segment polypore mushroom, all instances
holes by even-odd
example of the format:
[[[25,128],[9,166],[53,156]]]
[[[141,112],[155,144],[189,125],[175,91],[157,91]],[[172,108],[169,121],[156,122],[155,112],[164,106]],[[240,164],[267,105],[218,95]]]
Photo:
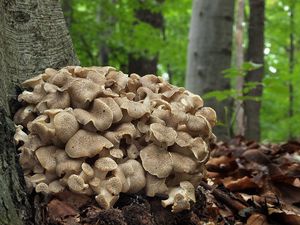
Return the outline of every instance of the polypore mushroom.
[[[140,151],[140,155],[144,169],[152,175],[154,175],[158,177],[159,178],[164,178],[168,177],[171,172],[173,168],[171,157],[168,151],[153,144],[151,144],[144,148]]]
[[[183,88],[176,87],[153,75],[140,76],[136,74],[127,75],[111,67],[91,67],[69,66],[58,70],[47,68],[43,74],[25,81],[22,86],[32,89],[22,93],[18,98],[22,103],[22,108],[15,114],[14,119],[16,126],[15,140],[19,147],[20,161],[28,188],[47,194],[56,194],[67,188],[72,192],[93,196],[101,207],[105,209],[112,207],[118,199],[120,192],[133,194],[139,192],[151,197],[158,195],[169,195],[168,199],[161,202],[164,207],[171,205],[174,213],[190,208],[190,203],[195,200],[194,189],[205,174],[205,163],[209,156],[209,143],[215,141],[215,137],[212,133],[212,128],[216,123],[216,115],[213,109],[203,106],[203,101],[200,96],[195,95]]]
[[[104,147],[109,148],[113,147],[113,144],[104,137],[96,133],[91,132],[83,130],[78,130],[69,140],[66,145],[65,150],[68,155],[72,158],[88,157],[92,157],[96,155],[101,152]]]
[[[182,181],[184,182],[180,182],[180,187],[169,188],[169,194],[168,192],[169,198],[165,200],[162,200],[162,203],[163,207],[167,207],[168,205],[172,205],[172,212],[177,213],[175,212],[179,212],[183,210],[190,209],[190,201],[196,202],[195,195],[195,191],[194,187],[191,183],[187,181]]]
[[[113,112],[105,102],[100,99],[95,99],[93,103],[93,105],[90,111],[88,111],[81,109],[76,109],[75,108],[74,113],[79,123],[84,124],[82,125],[87,125],[90,123],[96,130],[103,131],[109,128],[111,125],[113,121]]]

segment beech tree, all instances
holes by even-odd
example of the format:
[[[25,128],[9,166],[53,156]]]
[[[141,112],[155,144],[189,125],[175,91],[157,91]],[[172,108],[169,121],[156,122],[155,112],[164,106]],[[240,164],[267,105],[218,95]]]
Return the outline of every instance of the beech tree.
[[[222,71],[230,67],[231,63],[232,33],[234,10],[234,0],[193,0],[193,7],[192,18],[190,28],[188,54],[188,58],[186,78],[186,88],[194,93],[201,95],[216,90],[225,90],[230,88],[230,80],[223,77]],[[226,101],[218,102],[215,100],[206,100],[206,105],[213,107],[216,111],[220,122],[226,124],[226,117],[229,118],[229,113],[231,106],[231,101]],[[225,139],[229,137],[226,126],[219,126],[214,130],[219,139]]]
[[[265,0],[250,0],[250,13],[248,29],[248,39],[249,41],[247,53],[247,60],[255,63],[263,65],[264,63],[264,18]],[[246,122],[245,136],[249,139],[258,140],[260,139],[260,115],[261,101],[253,100],[246,100],[244,103]],[[245,82],[256,82],[253,84],[257,84],[256,87],[249,92],[248,95],[254,97],[261,97],[262,93],[262,85],[260,84],[262,81],[264,70],[263,66],[255,70],[249,71],[245,78]]]
[[[12,99],[16,97],[18,84],[28,78],[39,74],[47,67],[59,68],[68,65],[75,65],[79,63],[74,53],[72,43],[66,25],[61,8],[60,2],[56,0],[32,1],[26,1],[16,0],[12,1],[0,0],[0,89],[0,190],[0,225],[39,224],[41,224],[40,218],[35,211],[39,209],[32,206],[33,202],[27,196],[24,188],[25,184],[22,171],[19,166],[16,149],[13,142],[14,128],[13,124],[10,118],[14,111]]]

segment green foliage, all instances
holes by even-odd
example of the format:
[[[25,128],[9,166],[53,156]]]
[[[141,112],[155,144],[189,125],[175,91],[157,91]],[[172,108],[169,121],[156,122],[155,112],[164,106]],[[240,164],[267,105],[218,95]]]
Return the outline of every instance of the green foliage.
[[[159,60],[158,75],[169,72],[172,76],[172,83],[179,86],[183,86],[185,73],[189,24],[190,21],[192,0],[184,0],[178,1],[168,0],[160,1],[158,0],[144,1],[142,5],[140,0],[91,0],[87,1],[83,0],[72,0],[72,21],[70,31],[76,51],[82,65],[88,66],[93,65],[103,65],[103,61],[101,58],[101,51],[104,47],[108,50],[109,64],[125,71],[129,54],[136,56],[145,56],[151,58],[159,54]],[[164,19],[164,27],[163,32],[153,27],[149,24],[138,20],[135,15],[135,11],[142,8],[149,9],[153,12],[162,12]]]

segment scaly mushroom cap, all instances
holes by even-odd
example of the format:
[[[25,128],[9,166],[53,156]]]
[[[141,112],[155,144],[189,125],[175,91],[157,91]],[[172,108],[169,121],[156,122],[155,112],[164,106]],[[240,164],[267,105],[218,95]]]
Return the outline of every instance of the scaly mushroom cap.
[[[168,188],[165,182],[166,180],[166,178],[157,178],[157,177],[147,173],[146,180],[146,192],[147,196],[153,197],[157,194],[166,194],[168,190]]]
[[[113,121],[113,112],[105,102],[100,99],[95,99],[93,103],[92,110],[88,111],[81,109],[74,109],[74,112],[75,116],[80,124],[87,125],[90,123],[99,131],[103,131],[109,128],[111,125]]]
[[[68,90],[71,97],[72,106],[75,108],[87,108],[90,102],[92,102],[101,91],[102,87],[97,84],[89,80],[84,79],[80,78],[77,78],[77,79],[73,81]]]
[[[56,169],[56,160],[55,155],[57,148],[58,147],[52,146],[45,146],[47,147],[42,147],[36,150],[35,154],[38,160],[42,166],[44,168],[48,171],[50,172],[54,172]]]
[[[140,155],[144,169],[152,175],[154,175],[158,177],[159,178],[164,178],[168,177],[172,170],[173,169],[171,157],[168,151],[153,144],[151,144],[144,148],[140,151]]]
[[[72,158],[91,157],[92,157],[100,153],[103,149],[104,148],[109,148],[113,147],[113,144],[104,137],[96,133],[91,132],[83,130],[78,130],[69,140],[66,145],[65,150],[68,155]]]
[[[67,143],[68,140],[78,131],[79,127],[79,125],[75,117],[72,113],[65,111],[61,111],[63,112],[59,112],[54,118],[54,124],[55,132],[57,136],[63,143]]]
[[[155,144],[165,146],[170,146],[174,144],[177,137],[177,133],[176,132],[173,128],[165,126],[159,123],[152,123],[150,126],[149,130],[150,132],[150,140],[154,142]]]

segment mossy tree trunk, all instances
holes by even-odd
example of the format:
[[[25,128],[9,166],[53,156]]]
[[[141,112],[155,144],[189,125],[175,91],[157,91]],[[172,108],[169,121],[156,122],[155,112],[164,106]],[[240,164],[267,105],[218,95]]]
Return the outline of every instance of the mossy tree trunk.
[[[12,101],[16,96],[17,85],[26,79],[40,73],[47,67],[59,68],[66,65],[73,65],[79,63],[74,53],[71,40],[68,33],[62,12],[59,0],[46,0],[42,1],[34,0],[25,1],[17,0],[0,0],[0,97],[0,202],[0,225],[12,224],[16,225],[23,224],[34,224],[34,209],[30,204],[24,188],[24,181],[22,172],[18,164],[16,149],[13,142],[14,127],[10,118],[14,111]]]

